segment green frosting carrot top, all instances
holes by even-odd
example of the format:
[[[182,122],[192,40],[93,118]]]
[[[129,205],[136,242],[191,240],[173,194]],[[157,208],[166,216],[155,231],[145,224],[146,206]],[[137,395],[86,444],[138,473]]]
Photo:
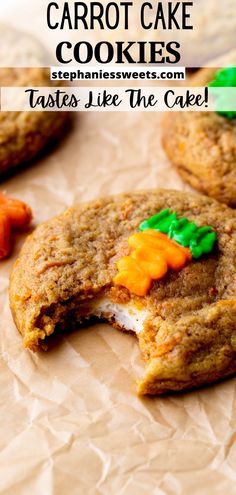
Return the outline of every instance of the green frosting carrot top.
[[[161,232],[165,234],[179,244],[185,247],[189,247],[191,251],[193,258],[197,259],[204,254],[209,254],[212,250],[217,237],[211,226],[205,226],[200,228],[194,223],[185,218],[178,219],[176,212],[172,212],[168,209],[166,209],[142,222],[138,228],[142,231],[152,229]]]
[[[220,70],[216,72],[214,80],[209,83],[208,86],[211,87],[218,87],[223,88],[236,87],[236,67],[229,67]],[[217,110],[217,113],[231,120],[235,118],[236,118],[236,111],[229,111]],[[220,98],[218,95],[217,104],[218,108],[222,108],[224,107],[224,103],[227,104],[227,93],[225,92]]]

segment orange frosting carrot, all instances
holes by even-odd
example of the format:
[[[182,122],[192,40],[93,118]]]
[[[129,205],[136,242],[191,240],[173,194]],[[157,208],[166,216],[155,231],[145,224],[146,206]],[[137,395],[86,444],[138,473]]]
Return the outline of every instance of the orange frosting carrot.
[[[6,257],[10,253],[11,247],[11,229],[23,229],[27,228],[31,221],[32,217],[32,212],[29,206],[22,201],[7,197],[6,195],[0,192],[0,259]]]
[[[129,256],[125,256],[117,263],[117,267],[119,271],[115,278],[115,282],[116,284],[125,286],[130,292],[134,293],[139,296],[144,296],[148,292],[151,287],[152,279],[148,272],[144,271],[142,266],[134,259]]]
[[[0,209],[0,258],[3,258],[7,256],[10,252],[11,248],[10,237],[11,231],[11,227],[9,219],[6,213]]]
[[[168,270],[168,266],[166,261],[163,256],[163,254],[158,253],[158,251],[151,248],[146,250],[144,247],[136,249],[132,252],[131,257],[135,259],[139,264],[143,270],[147,271],[152,279],[157,279],[162,278],[166,274]]]
[[[160,279],[166,274],[169,268],[177,271],[182,269],[192,258],[190,250],[181,246],[167,237],[165,234],[151,230],[145,230],[145,231],[137,233],[129,237],[128,242],[131,249],[131,254],[120,259],[117,264],[118,273],[114,278],[114,283],[118,285],[123,285],[131,292],[139,296],[143,296],[147,294],[151,287],[152,281]]]
[[[22,229],[26,228],[29,224],[32,218],[32,212],[29,206],[25,203],[19,200],[8,197],[2,193],[0,193],[0,209],[4,211],[8,215],[11,225],[15,228]]]

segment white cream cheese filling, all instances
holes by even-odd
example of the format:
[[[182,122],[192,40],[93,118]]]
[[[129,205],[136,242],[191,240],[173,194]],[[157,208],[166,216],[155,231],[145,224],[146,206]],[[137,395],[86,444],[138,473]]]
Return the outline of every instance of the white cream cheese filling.
[[[101,297],[93,300],[86,304],[90,315],[96,316],[99,318],[114,318],[115,322],[121,327],[128,331],[132,331],[138,334],[143,330],[144,323],[146,319],[150,316],[150,312],[145,308],[140,309],[134,306],[134,303],[129,302],[123,304],[119,303],[115,303],[105,297]]]

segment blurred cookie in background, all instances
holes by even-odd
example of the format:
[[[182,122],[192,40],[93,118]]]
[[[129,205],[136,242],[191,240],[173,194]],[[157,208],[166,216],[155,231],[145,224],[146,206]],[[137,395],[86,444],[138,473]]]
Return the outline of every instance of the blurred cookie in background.
[[[211,60],[232,49],[236,46],[235,37],[235,0],[226,0],[222,3],[215,0],[194,0],[192,6],[187,4],[184,11],[184,3],[175,1],[171,2],[157,2],[153,1],[143,3],[141,0],[137,0],[133,8],[130,13],[129,22],[129,29],[120,28],[112,31],[106,30],[106,39],[112,42],[123,40],[127,46],[130,41],[135,41],[136,45],[132,46],[129,52],[136,62],[140,57],[140,51],[138,42],[145,42],[146,63],[150,63],[150,51],[148,46],[149,42],[156,43],[156,62],[165,63],[164,58],[168,55],[167,44],[171,42],[176,42],[180,44],[178,50],[181,56],[179,65],[192,68],[196,68],[205,65],[211,65]],[[171,64],[175,63],[174,57],[172,57]],[[192,26],[192,29],[188,29],[187,26]],[[186,17],[183,21],[183,19],[186,13]]]
[[[183,179],[196,189],[232,207],[236,207],[236,114],[232,117],[232,112],[228,113],[204,112],[193,111],[195,112],[175,112],[166,114],[163,121],[163,134],[162,139],[164,148],[169,158]],[[218,69],[211,67],[201,69],[191,78],[189,84],[193,86],[203,86],[207,85],[218,77],[221,63],[223,67],[225,77],[229,69],[232,79],[232,67],[236,65],[236,50],[216,60],[214,64]],[[236,67],[235,69],[235,81],[236,79]],[[228,69],[224,68],[228,64]],[[231,81],[228,86],[232,85]]]
[[[68,121],[68,114],[64,112],[46,112],[37,111],[33,112],[0,112],[0,175],[16,167],[21,164],[28,162],[37,156],[48,144],[57,140],[62,137],[66,129],[66,125]],[[45,49],[32,37],[5,25],[0,25],[0,87],[38,87],[57,86],[50,79],[49,69],[43,67],[44,61],[47,68],[49,62],[48,55]]]

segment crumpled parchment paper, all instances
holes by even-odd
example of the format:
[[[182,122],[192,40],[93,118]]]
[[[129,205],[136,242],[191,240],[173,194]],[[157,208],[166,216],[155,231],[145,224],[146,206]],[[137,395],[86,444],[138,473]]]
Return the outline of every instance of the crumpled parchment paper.
[[[1,316],[0,321],[1,373],[0,493],[6,495],[217,495],[236,493],[236,383],[234,378],[201,390],[178,395],[153,398],[137,398],[134,383],[143,373],[143,365],[135,336],[119,333],[107,325],[97,325],[64,335],[50,352],[35,354],[23,349],[22,342],[13,322],[8,301],[8,277],[25,236],[21,235],[18,239],[12,256],[6,261],[1,261],[0,274],[0,298]],[[75,116],[74,126],[59,145],[16,175],[1,184],[2,190],[29,203],[33,207],[35,225],[51,217],[77,201],[85,201],[104,195],[145,188],[164,187],[189,190],[188,186],[183,183],[167,160],[161,146],[161,115],[157,113],[85,113]]]
[[[135,337],[118,332],[107,325],[97,325],[65,335],[50,352],[35,354],[23,349],[21,338],[13,324],[8,301],[8,275],[25,236],[19,236],[12,258],[1,263],[0,277],[1,407],[0,493],[7,495],[52,495],[77,494],[161,495],[184,494],[199,495],[235,493],[236,468],[235,378],[205,389],[180,395],[139,399],[135,392],[135,380],[143,373],[143,365]],[[75,117],[74,127],[57,148],[1,185],[7,193],[27,201],[33,208],[35,225],[77,201],[86,201],[99,196],[130,190],[157,186],[188,190],[166,159],[160,143],[160,114],[138,113],[85,113]]]

